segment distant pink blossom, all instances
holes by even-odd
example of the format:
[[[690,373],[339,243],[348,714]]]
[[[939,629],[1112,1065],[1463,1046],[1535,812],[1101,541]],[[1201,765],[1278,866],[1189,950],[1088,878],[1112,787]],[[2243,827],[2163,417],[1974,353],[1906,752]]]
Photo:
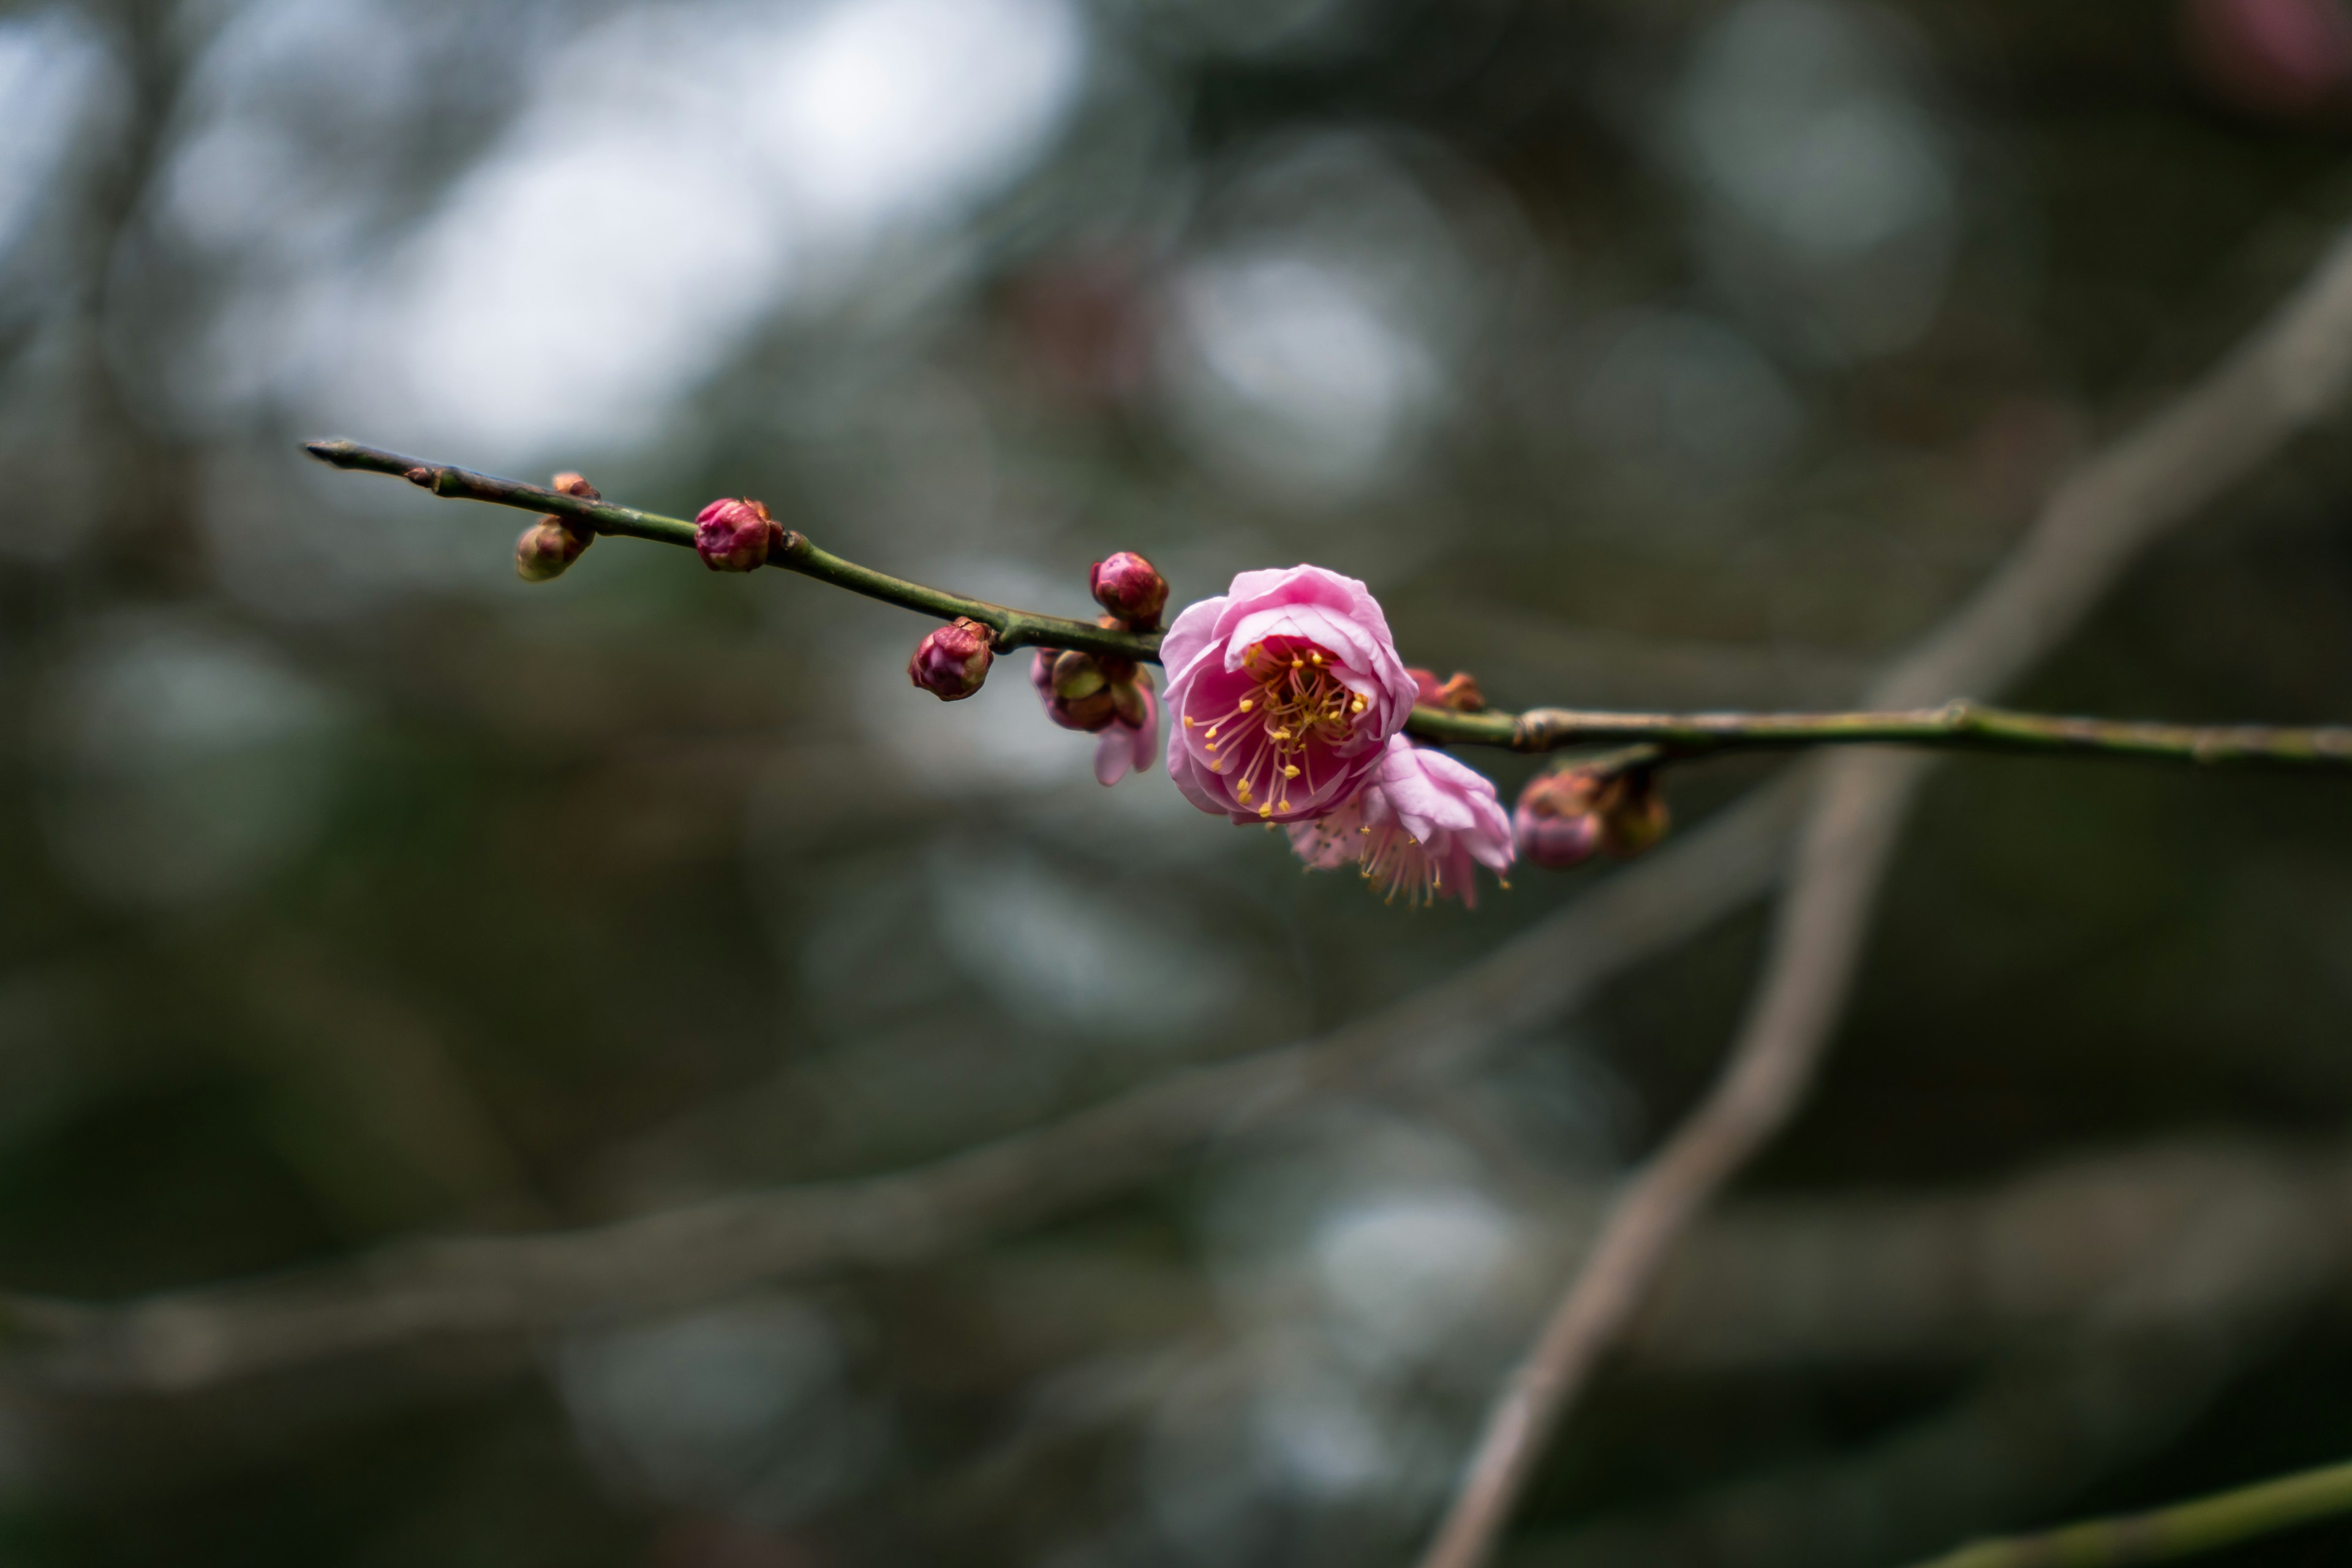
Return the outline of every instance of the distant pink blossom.
[[[1443,752],[1415,747],[1401,733],[1390,739],[1373,777],[1358,795],[1318,821],[1295,823],[1288,830],[1294,850],[1313,868],[1333,868],[1353,861],[1387,898],[1402,893],[1413,904],[1450,896],[1475,909],[1476,867],[1483,865],[1499,877],[1515,859],[1514,833],[1491,781]]]
[[[2244,108],[2289,118],[2318,110],[2352,86],[2352,16],[2341,0],[2187,0],[2181,14],[2192,62],[2213,86]]]
[[[1416,696],[1378,604],[1361,583],[1318,566],[1241,573],[1225,594],[1192,604],[1179,615],[1160,647],[1172,718],[1168,770],[1180,791],[1200,809],[1243,822],[1310,823],[1349,803],[1384,761],[1386,743],[1402,729]]]

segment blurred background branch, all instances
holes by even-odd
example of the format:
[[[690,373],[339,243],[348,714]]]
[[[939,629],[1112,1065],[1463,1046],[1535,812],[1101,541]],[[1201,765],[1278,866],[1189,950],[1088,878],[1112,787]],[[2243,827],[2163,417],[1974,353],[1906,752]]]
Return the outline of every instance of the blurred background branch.
[[[1553,1428],[1639,1305],[1680,1233],[1719,1188],[1796,1112],[1843,1011],[1883,879],[1922,772],[1920,758],[1864,755],[1832,762],[1804,827],[1761,982],[1714,1089],[1625,1187],[1574,1279],[1499,1399],[1456,1498],[1424,1560],[1427,1568],[1472,1568],[1490,1554]],[[2308,279],[2210,375],[2063,481],[2017,553],[1956,616],[1877,683],[1874,695],[1892,705],[2011,680],[2051,648],[2138,551],[2242,480],[2340,395],[2352,374],[2352,232],[2337,239]]]

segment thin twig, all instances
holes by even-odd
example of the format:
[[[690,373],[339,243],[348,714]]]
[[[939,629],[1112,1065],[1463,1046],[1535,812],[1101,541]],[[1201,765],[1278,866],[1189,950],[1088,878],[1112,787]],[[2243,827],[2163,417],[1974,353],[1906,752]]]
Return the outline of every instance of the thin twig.
[[[2263,1537],[2352,1510],[2352,1462],[2342,1462],[2144,1512],[2085,1521],[2044,1533],[1979,1542],[1922,1564],[1918,1568],[2117,1568],[2121,1565],[2174,1561]]]
[[[1444,743],[1487,745],[1537,752],[1605,743],[1654,742],[1660,763],[1727,751],[1862,744],[2120,757],[2147,761],[2352,768],[2352,728],[2198,727],[2020,713],[1956,700],[1936,709],[1907,711],[1822,713],[1629,713],[1555,709],[1469,713],[1428,705],[1414,709],[1407,729],[1421,739]],[[891,605],[943,619],[968,617],[992,627],[1000,651],[1030,646],[1070,647],[1157,663],[1160,637],[1015,609],[896,578],[822,551],[797,531],[787,530],[767,563]],[[691,547],[696,531],[692,522],[341,440],[308,442],[310,454],[336,467],[400,476],[434,494],[578,518],[598,531]]]
[[[1843,1006],[1877,889],[1926,764],[1919,756],[1864,752],[1833,758],[1803,837],[1760,984],[1723,1072],[1701,1106],[1622,1191],[1593,1247],[1497,1403],[1422,1568],[1476,1568],[1501,1535],[1551,1433],[1630,1321],[1678,1237],[1733,1173],[1786,1122],[1802,1099]],[[2000,688],[2052,648],[2140,550],[2259,466],[2338,395],[2352,374],[2352,235],[2341,236],[2302,286],[2210,375],[2081,468],[2060,488],[2019,550],[1975,597],[1880,684],[1872,699],[1888,707],[1942,702],[1961,689]]]

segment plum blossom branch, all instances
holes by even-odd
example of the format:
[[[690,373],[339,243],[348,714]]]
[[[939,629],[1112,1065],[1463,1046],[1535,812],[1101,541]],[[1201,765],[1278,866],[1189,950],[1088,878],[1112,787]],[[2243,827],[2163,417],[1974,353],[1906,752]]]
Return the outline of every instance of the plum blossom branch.
[[[1426,742],[1493,746],[1530,752],[1630,742],[1653,744],[1659,763],[1732,751],[1862,744],[2063,755],[2098,755],[2145,761],[2352,769],[2352,727],[2193,726],[2032,714],[1957,700],[1934,709],[1832,713],[1726,712],[1683,714],[1536,708],[1523,712],[1465,711],[1424,702],[1413,708],[1405,729]],[[898,578],[823,551],[796,531],[786,529],[764,563],[944,621],[969,620],[989,628],[998,652],[1031,646],[1070,649],[1138,662],[1160,663],[1161,635],[1012,608]],[[338,439],[306,443],[310,454],[336,467],[402,477],[440,497],[481,501],[575,521],[594,532],[694,547],[696,523],[602,500],[586,489],[541,487]]]

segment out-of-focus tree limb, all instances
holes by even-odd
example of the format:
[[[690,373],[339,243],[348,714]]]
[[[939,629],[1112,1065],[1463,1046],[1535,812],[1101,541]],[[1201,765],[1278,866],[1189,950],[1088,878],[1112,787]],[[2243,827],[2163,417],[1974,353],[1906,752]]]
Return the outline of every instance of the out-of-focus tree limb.
[[[1455,1497],[1423,1560],[1424,1568],[1472,1568],[1488,1557],[1553,1429],[1632,1319],[1676,1240],[1714,1194],[1786,1121],[1801,1100],[1844,1003],[1879,885],[1927,763],[1918,756],[1858,752],[1830,761],[1803,833],[1762,979],[1721,1076],[1699,1108],[1623,1190],[1597,1241],[1496,1405]],[[2061,486],[2016,553],[1967,605],[1876,686],[1872,704],[1909,707],[2000,688],[2053,648],[2137,552],[2260,466],[2340,395],[2352,374],[2352,237],[2339,237],[2305,283],[2208,377],[2087,462]]]
[[[1793,795],[1776,785],[1727,810],[1447,981],[1320,1039],[1165,1078],[1069,1118],[906,1172],[730,1196],[604,1226],[561,1233],[453,1238],[401,1244],[346,1265],[110,1306],[19,1298],[0,1300],[0,1347],[18,1373],[88,1386],[184,1390],[312,1361],[389,1348],[429,1336],[528,1331],[706,1301],[757,1284],[937,1259],[1151,1180],[1204,1141],[1292,1111],[1336,1088],[1451,1069],[1491,1042],[1557,1014],[1622,968],[1684,940],[1762,891],[1777,873]]]

